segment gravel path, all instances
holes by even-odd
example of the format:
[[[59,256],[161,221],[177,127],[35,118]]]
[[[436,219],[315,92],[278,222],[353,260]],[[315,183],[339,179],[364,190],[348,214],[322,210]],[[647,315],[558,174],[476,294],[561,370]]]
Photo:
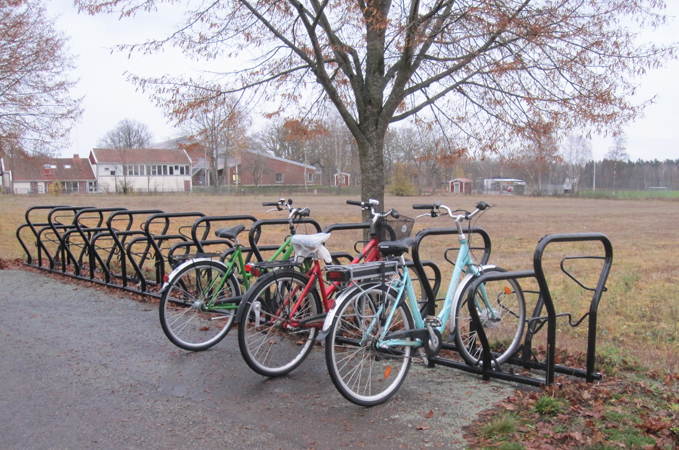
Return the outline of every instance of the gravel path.
[[[513,392],[514,386],[498,382],[481,382],[481,377],[442,367],[430,370],[415,364],[396,397],[385,404],[367,409],[350,404],[336,391],[327,374],[323,352],[318,347],[301,367],[286,377],[270,380],[253,373],[241,359],[235,331],[209,351],[194,354],[177,349],[165,338],[158,321],[157,309],[154,304],[139,302],[108,288],[88,286],[41,273],[0,269],[0,337],[2,341],[0,372],[0,446],[4,449],[205,449],[230,448],[266,449],[411,448],[465,448],[460,428],[470,423],[477,414]]]

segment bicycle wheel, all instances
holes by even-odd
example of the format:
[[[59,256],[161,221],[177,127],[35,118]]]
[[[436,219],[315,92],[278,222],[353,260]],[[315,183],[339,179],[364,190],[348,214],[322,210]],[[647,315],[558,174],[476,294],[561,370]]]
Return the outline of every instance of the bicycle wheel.
[[[380,319],[376,317],[379,305],[384,304],[386,312],[391,309],[395,298],[389,291],[386,296],[377,286],[363,290],[359,290],[341,305],[335,316],[326,340],[326,362],[329,373],[334,385],[345,398],[354,403],[363,406],[373,406],[384,402],[396,393],[405,379],[411,363],[411,353],[415,350],[410,346],[390,346],[386,348],[379,348],[376,343],[386,328],[388,333],[407,330],[413,328],[413,319],[409,308],[402,303],[396,309],[391,321],[386,325],[384,318]],[[401,336],[400,340],[412,340]],[[381,316],[387,317],[389,312]]]
[[[174,277],[162,294],[159,306],[160,323],[165,334],[172,343],[185,350],[196,351],[206,350],[219,342],[231,329],[233,322],[235,309],[225,309],[223,301],[232,297],[240,296],[240,287],[233,274],[226,274],[224,265],[214,261],[201,261],[185,267]]]
[[[302,300],[301,295],[309,280],[306,276],[293,270],[280,269],[269,273],[261,277],[249,291],[243,301],[243,313],[238,329],[239,346],[242,355],[248,365],[257,373],[270,377],[285,375],[301,364],[311,351],[318,329],[301,325],[298,321],[320,314],[321,305],[315,285]],[[297,311],[292,314],[293,306]]]
[[[522,290],[516,280],[487,281],[484,285],[487,298],[492,310],[488,308],[482,297],[481,289],[477,290],[475,298],[477,310],[494,357],[497,364],[501,364],[511,357],[517,350],[521,342],[525,324],[525,303]],[[467,364],[472,365],[478,365],[482,356],[482,345],[472,323],[467,302],[470,283],[462,292],[456,307],[454,324],[456,348]],[[506,272],[500,268],[491,268],[484,272]]]

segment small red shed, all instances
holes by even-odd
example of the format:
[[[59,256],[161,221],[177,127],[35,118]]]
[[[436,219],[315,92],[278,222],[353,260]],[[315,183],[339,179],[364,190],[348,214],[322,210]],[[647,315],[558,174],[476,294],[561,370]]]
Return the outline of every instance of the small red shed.
[[[470,195],[472,190],[472,181],[468,179],[464,178],[456,178],[449,181],[449,192],[457,194],[465,194]]]

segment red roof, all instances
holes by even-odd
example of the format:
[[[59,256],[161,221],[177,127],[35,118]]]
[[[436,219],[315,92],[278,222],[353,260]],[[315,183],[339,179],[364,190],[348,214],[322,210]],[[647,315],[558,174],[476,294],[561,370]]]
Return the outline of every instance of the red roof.
[[[38,157],[32,157],[28,158],[17,158],[5,159],[4,164],[4,169],[12,172],[12,177],[14,181],[91,181],[96,180],[91,166],[87,158],[60,158]]]
[[[91,158],[94,164],[110,163],[127,164],[190,164],[191,162],[184,150],[178,149],[158,149],[154,148],[134,149],[120,149],[96,148],[92,150]]]

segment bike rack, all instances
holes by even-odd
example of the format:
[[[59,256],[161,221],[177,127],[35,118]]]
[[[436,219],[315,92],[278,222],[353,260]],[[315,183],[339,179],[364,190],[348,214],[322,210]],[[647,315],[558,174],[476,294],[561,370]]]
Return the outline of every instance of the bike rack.
[[[435,363],[458,368],[482,375],[484,380],[495,378],[537,386],[553,385],[555,372],[583,378],[590,382],[601,379],[601,374],[595,372],[597,317],[598,309],[602,294],[606,291],[605,285],[612,263],[613,250],[610,240],[602,233],[576,233],[574,234],[556,234],[545,236],[538,242],[533,259],[534,270],[482,274],[472,281],[467,299],[474,328],[483,347],[481,367],[473,367],[449,361],[444,361],[440,358],[433,358]],[[535,278],[539,287],[539,298],[532,318],[528,320],[528,327],[524,343],[510,363],[520,365],[529,369],[535,368],[546,371],[544,381],[536,378],[505,372],[494,361],[488,340],[474,304],[474,296],[480,285],[488,281]],[[557,314],[543,267],[543,255],[549,244],[563,242],[585,242],[598,240],[604,248],[604,256],[567,256],[561,260],[561,270],[582,288],[593,293],[588,312],[574,324],[570,320],[570,313]],[[562,316],[568,316],[570,325],[577,326],[587,317],[589,318],[588,329],[586,370],[584,370],[555,364],[556,318]],[[564,269],[564,261],[572,259],[599,259],[603,261],[596,288],[587,288]],[[547,323],[547,339],[546,358],[544,362],[539,362],[532,353],[531,345],[533,336]],[[546,311],[546,316],[541,316],[543,307]]]
[[[107,231],[108,227],[103,226],[105,218],[103,214],[121,210],[125,210],[125,208],[109,207],[111,208],[86,208],[78,211],[74,219],[75,229],[67,232],[73,234],[77,233],[82,241],[82,249],[77,259],[68,244],[65,249],[69,257],[74,263],[74,270],[72,274],[64,272],[65,275],[69,275],[81,279],[95,281],[95,254],[97,250],[93,243],[93,239],[96,234],[100,232]],[[87,255],[87,264],[89,271],[89,277],[82,276],[81,271],[84,267],[84,259]],[[85,224],[90,221],[94,221],[94,226]],[[67,242],[72,242],[69,235]],[[113,248],[109,247],[107,250],[111,252]]]
[[[42,265],[42,251],[49,255],[49,252],[41,241],[41,231],[46,227],[50,227],[46,217],[44,222],[35,222],[32,218],[36,213],[36,211],[50,211],[56,208],[69,207],[65,205],[54,205],[50,206],[35,206],[28,209],[25,214],[26,223],[20,225],[17,229],[16,236],[21,246],[26,254],[26,265],[42,269],[46,269]],[[34,245],[37,249],[37,254],[34,259],[29,249],[21,235],[23,229],[29,229],[32,233],[34,241]],[[53,261],[50,256],[50,267],[53,267]]]

